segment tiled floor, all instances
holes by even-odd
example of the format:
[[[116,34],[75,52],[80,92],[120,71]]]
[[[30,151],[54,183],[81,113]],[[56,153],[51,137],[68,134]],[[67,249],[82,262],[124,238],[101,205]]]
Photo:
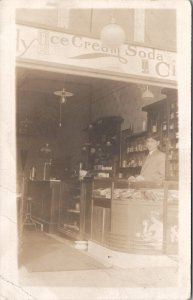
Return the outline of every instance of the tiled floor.
[[[145,289],[150,288],[174,288],[177,284],[177,275],[178,271],[177,267],[165,267],[137,268],[133,268],[123,269],[106,264],[104,265],[99,261],[99,267],[101,264],[101,268],[97,268],[81,270],[73,270],[54,272],[29,272],[24,264],[19,270],[20,280],[20,285],[26,290],[33,289],[35,299],[51,299],[51,300],[58,299],[68,299],[64,297],[66,296],[70,297],[68,293],[61,296],[61,290],[69,290],[73,291],[79,289],[83,292],[83,288],[103,289],[122,288],[141,288]],[[63,244],[74,250],[74,243],[63,238],[57,237],[49,236],[54,244],[62,245]],[[37,291],[38,288],[49,292],[52,296],[51,298],[48,297],[44,298],[35,298],[38,296]],[[32,238],[36,240],[38,246],[39,237],[38,234]],[[90,257],[88,258],[92,260],[94,266],[96,264],[96,260]],[[87,258],[89,253],[81,251],[81,252]],[[38,247],[36,247],[37,256],[42,255],[42,253],[38,253]],[[79,296],[82,294],[78,294],[77,299],[84,299]],[[53,257],[56,257],[54,252],[53,248]],[[42,248],[40,247],[39,251],[42,252]],[[86,296],[85,294],[85,299],[90,299]],[[100,300],[104,298],[96,298]],[[30,232],[29,234],[29,241],[30,239]],[[53,290],[55,294],[52,294]],[[26,238],[25,242],[27,242]]]

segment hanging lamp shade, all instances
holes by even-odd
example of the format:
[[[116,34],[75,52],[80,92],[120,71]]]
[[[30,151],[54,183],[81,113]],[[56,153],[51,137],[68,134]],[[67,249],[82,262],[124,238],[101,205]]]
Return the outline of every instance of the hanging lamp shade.
[[[154,98],[154,95],[153,94],[149,89],[147,85],[146,89],[142,95],[142,98]]]
[[[73,93],[69,92],[67,92],[64,88],[60,91],[55,91],[54,94],[55,95],[60,97],[60,110],[59,115],[60,113],[59,120],[59,127],[63,126],[62,125],[62,109],[61,107],[63,103],[64,105],[67,101],[67,97],[70,97],[74,95]]]
[[[116,22],[114,18],[112,18],[111,23],[107,25],[102,29],[101,34],[101,38],[102,46],[107,47],[113,49],[120,47],[123,43],[124,45],[125,37],[125,33],[121,26],[118,24]]]
[[[41,157],[46,159],[47,158],[51,158],[52,154],[52,149],[51,149],[49,144],[47,143],[46,145],[40,148],[40,155]]]
[[[68,92],[63,88],[63,90],[59,91],[55,91],[54,94],[61,97],[61,103],[66,103],[66,98],[74,95],[72,94],[74,93]]]

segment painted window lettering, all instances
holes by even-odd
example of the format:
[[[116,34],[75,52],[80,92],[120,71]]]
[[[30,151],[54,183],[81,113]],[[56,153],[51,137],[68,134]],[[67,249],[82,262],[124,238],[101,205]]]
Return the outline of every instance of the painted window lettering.
[[[176,64],[175,59],[176,53],[153,48],[149,48],[128,44],[126,44],[119,48],[112,49],[102,46],[100,40],[93,39],[79,35],[74,35],[66,33],[34,28],[21,25],[18,25],[16,39],[16,49],[18,58],[33,59],[65,64],[65,63],[84,67],[84,63],[89,62],[89,68],[98,69],[100,61],[107,62],[107,65],[103,64],[103,69],[111,70],[114,62],[116,66],[115,71],[120,70],[124,75],[148,76],[152,78],[176,81]]]

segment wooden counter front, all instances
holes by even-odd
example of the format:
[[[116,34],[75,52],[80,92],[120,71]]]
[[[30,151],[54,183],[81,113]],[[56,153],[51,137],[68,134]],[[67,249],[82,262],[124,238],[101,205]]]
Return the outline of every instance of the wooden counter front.
[[[57,225],[58,221],[58,209],[60,194],[60,181],[33,181],[29,180],[27,183],[27,191],[26,198],[31,196],[32,200],[32,204],[31,209],[32,218],[40,222],[44,225],[44,230],[48,232],[55,232],[56,230]]]

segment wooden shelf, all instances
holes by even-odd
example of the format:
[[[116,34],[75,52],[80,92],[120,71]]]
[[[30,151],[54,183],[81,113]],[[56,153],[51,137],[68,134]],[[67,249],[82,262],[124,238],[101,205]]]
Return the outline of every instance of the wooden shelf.
[[[102,181],[100,180],[105,181],[110,181],[111,183],[112,179],[113,178],[108,178],[98,177],[94,177],[94,180],[98,181]]]
[[[140,154],[141,153],[142,154],[147,152],[148,154],[148,150],[143,150],[141,151],[137,151],[129,152],[125,153],[128,155],[135,154]]]
[[[112,173],[113,172],[112,168],[111,170],[95,170],[95,169],[92,171],[99,173]]]
[[[141,168],[143,166],[138,166],[134,167],[119,167],[119,169],[124,170],[131,170],[132,168],[132,170],[137,168]]]
[[[126,136],[126,139],[130,138],[128,139],[139,138],[144,137],[147,133],[147,131],[142,131],[142,132],[131,134]]]
[[[68,209],[67,212],[73,213],[80,214],[80,211],[75,209]]]
[[[169,151],[178,151],[180,149],[176,148],[170,148]]]
[[[79,231],[72,230],[67,228],[61,227],[63,226],[58,226],[57,230],[61,233],[62,233],[74,239],[77,239],[77,241],[80,237]]]
[[[102,197],[98,196],[93,196],[93,199],[98,200],[102,200],[100,201],[105,200],[111,201],[110,200],[112,199],[110,198],[104,197],[100,196]]]
[[[80,197],[81,199],[80,192],[80,183],[76,180],[69,180],[71,181],[67,181],[63,182],[63,185],[61,191],[62,191],[60,199],[59,210],[58,227],[58,231],[67,235],[72,238],[77,238],[80,230],[80,214],[81,208]]]

